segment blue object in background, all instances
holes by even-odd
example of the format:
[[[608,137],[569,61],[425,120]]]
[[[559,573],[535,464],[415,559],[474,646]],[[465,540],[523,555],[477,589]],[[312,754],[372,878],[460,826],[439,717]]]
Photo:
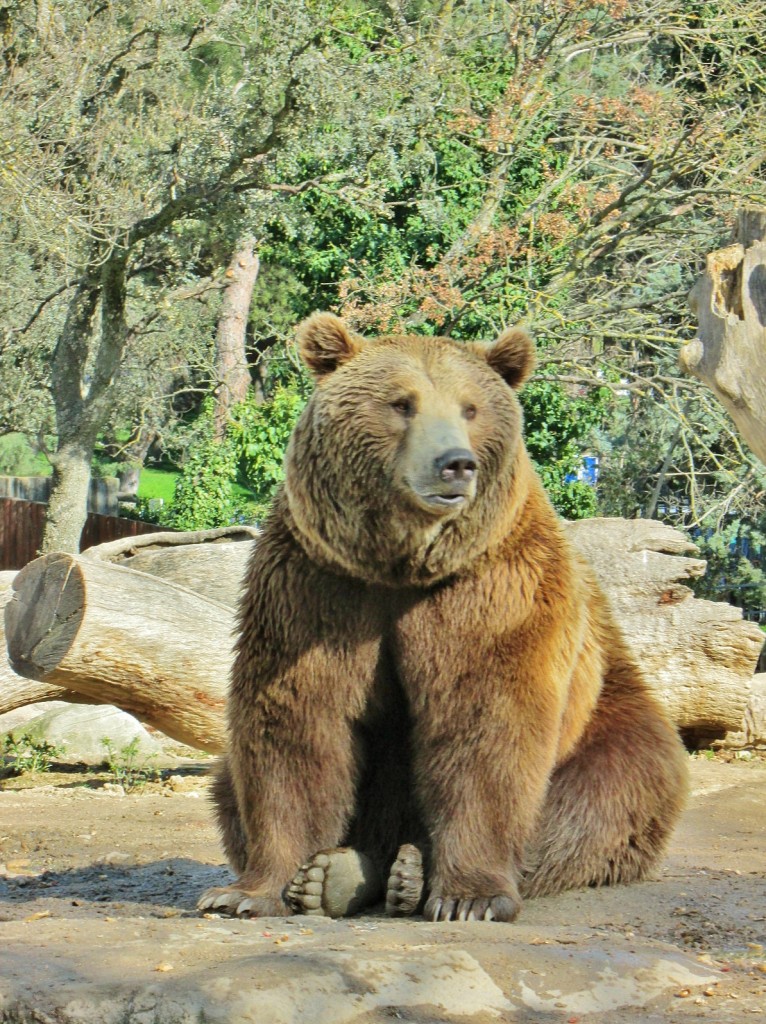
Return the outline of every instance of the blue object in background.
[[[599,472],[599,458],[596,456],[583,456],[581,466],[576,473],[570,473],[565,476],[565,482],[570,482],[581,481],[593,487],[597,484]]]

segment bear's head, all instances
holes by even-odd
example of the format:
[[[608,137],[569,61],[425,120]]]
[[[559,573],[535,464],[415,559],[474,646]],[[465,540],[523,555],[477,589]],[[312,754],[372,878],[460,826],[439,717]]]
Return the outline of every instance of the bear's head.
[[[367,341],[349,330],[340,318],[320,312],[299,325],[298,338],[302,358],[316,379],[316,388],[293,433],[286,456],[286,494],[291,517],[302,544],[316,559],[366,580],[389,585],[428,584],[459,571],[492,546],[523,503],[524,480],[518,470],[523,444],[521,437],[522,415],[516,393],[534,368],[534,348],[527,334],[516,328],[506,330],[492,345],[462,344],[444,338],[389,336]]]

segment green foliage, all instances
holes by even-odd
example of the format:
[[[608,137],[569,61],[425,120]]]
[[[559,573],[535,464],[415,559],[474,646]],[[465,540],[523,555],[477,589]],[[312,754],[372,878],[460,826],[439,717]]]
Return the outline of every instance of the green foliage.
[[[5,771],[16,776],[27,772],[31,773],[48,771],[53,760],[64,755],[65,747],[56,745],[44,740],[35,739],[27,734],[23,734],[17,737],[8,734],[3,741],[3,757],[11,759],[11,763],[6,765]]]
[[[167,519],[168,513],[164,502],[154,498],[137,498],[136,502],[121,504],[120,509],[120,517],[143,522],[154,523],[159,526],[168,525]]]
[[[160,499],[166,504],[171,504],[179,475],[178,468],[161,468],[150,466],[144,466],[141,471],[139,482],[138,497],[145,500]]]
[[[528,449],[554,505],[562,516],[568,519],[579,519],[594,515],[597,509],[597,497],[595,489],[585,481],[566,479],[576,474],[582,465],[582,458],[592,442],[595,430],[602,425],[610,405],[611,393],[607,388],[593,388],[586,396],[569,394],[562,385],[547,379],[534,379],[527,384],[520,395],[525,417],[525,436]]]
[[[38,457],[26,437],[19,433],[8,433],[0,437],[0,474],[16,476],[42,475],[43,470]]]
[[[725,601],[742,608],[766,609],[766,574],[759,562],[766,554],[766,534],[751,523],[738,518],[723,525],[719,530],[693,538],[700,550],[700,556],[708,562],[705,575],[692,581],[691,586],[697,596],[717,601]],[[743,540],[749,543],[751,558],[743,555]]]
[[[125,467],[125,463],[108,460],[103,460],[99,458],[93,461],[91,468],[91,473],[92,477],[97,479],[118,478]]]
[[[148,782],[157,780],[160,776],[159,770],[154,764],[158,754],[142,755],[140,751],[140,739],[136,737],[117,751],[109,737],[105,737],[100,741],[105,750],[105,762],[115,783],[121,785],[126,793],[140,791]]]
[[[284,480],[283,457],[290,434],[306,402],[306,397],[296,389],[280,384],[276,388],[271,398],[263,404],[257,404],[252,396],[234,410],[228,436],[240,456],[242,472],[254,495],[256,516],[264,513],[277,487]]]
[[[190,448],[175,486],[172,504],[161,514],[163,524],[179,530],[209,529],[230,524],[237,516],[239,511],[233,494],[233,485],[237,475],[239,453],[230,439],[217,440],[213,435],[212,404],[207,400],[197,421],[198,439]]]

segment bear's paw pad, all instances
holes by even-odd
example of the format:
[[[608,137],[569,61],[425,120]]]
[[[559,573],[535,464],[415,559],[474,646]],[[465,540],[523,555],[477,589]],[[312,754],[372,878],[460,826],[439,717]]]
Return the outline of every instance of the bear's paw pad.
[[[388,879],[386,897],[386,913],[390,916],[410,916],[419,912],[422,906],[424,891],[424,880],[422,856],[420,850],[412,844],[406,844],[399,848],[397,858],[392,867]]]
[[[350,848],[339,848],[317,852],[306,864],[301,867],[286,891],[286,900],[296,913],[317,916],[336,918],[353,915],[378,901],[382,887],[379,873],[368,856]]]

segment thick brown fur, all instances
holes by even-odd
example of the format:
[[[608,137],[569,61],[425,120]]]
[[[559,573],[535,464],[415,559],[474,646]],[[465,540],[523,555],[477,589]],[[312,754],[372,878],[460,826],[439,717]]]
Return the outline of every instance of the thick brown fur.
[[[642,878],[657,863],[682,807],[686,789],[685,755],[675,731],[649,692],[588,568],[573,553],[526,454],[521,436],[522,418],[516,392],[534,367],[532,343],[520,330],[507,331],[490,348],[412,336],[362,340],[329,314],[315,314],[298,330],[302,354],[318,383],[288,447],[285,485],[255,546],[240,611],[240,631],[228,710],[230,748],[217,783],[216,800],[225,846],[239,879],[217,902],[250,915],[290,912],[283,895],[296,870],[316,851],[349,843],[373,858],[384,878],[401,843],[416,843],[426,851],[427,917],[445,919],[474,907],[476,915],[512,920],[523,896]]]

